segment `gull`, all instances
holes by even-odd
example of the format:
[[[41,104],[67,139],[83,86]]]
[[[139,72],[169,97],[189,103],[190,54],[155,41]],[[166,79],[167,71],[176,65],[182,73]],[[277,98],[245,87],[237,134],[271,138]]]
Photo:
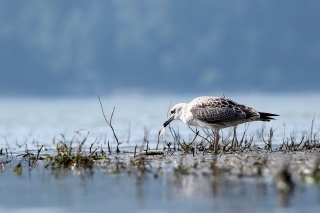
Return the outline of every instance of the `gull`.
[[[189,103],[181,103],[177,104],[171,109],[170,114],[167,120],[163,123],[163,127],[158,136],[162,136],[165,130],[166,126],[168,126],[171,121],[176,120],[180,120],[187,124],[187,125],[210,129],[214,130],[214,153],[217,154],[218,145],[219,137],[220,139],[219,133],[220,129],[229,127],[236,126],[243,123],[255,121],[265,121],[267,122],[275,119],[271,116],[279,116],[276,114],[268,113],[264,112],[260,112],[250,107],[240,104],[239,104],[232,100],[222,97],[201,96],[196,98]]]

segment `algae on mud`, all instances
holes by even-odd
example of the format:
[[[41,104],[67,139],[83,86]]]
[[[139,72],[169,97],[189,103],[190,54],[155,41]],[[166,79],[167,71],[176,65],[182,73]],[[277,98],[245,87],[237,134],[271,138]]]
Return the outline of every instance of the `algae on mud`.
[[[28,150],[26,145],[25,153],[18,154],[17,157],[20,161],[15,170],[21,172],[19,168],[23,162],[27,163],[30,169],[37,164],[38,161],[46,162],[44,168],[54,168],[61,167],[67,169],[73,167],[80,168],[85,168],[104,167],[111,171],[121,172],[132,171],[142,174],[155,170],[157,174],[152,174],[158,176],[158,172],[169,171],[177,175],[186,175],[194,173],[198,173],[207,176],[221,174],[232,177],[274,177],[275,182],[282,180],[280,175],[285,173],[289,176],[295,181],[299,180],[316,183],[320,181],[320,142],[316,134],[309,135],[305,133],[300,140],[296,140],[290,133],[291,138],[284,138],[282,144],[272,148],[272,132],[275,131],[271,129],[267,140],[263,139],[265,146],[258,146],[254,144],[252,135],[247,140],[246,131],[241,135],[239,140],[235,127],[232,136],[224,138],[218,148],[219,155],[213,155],[212,132],[204,131],[205,135],[201,135],[198,130],[195,130],[195,137],[189,142],[181,141],[179,135],[173,128],[169,127],[175,142],[170,142],[164,141],[164,145],[163,150],[154,149],[150,149],[148,139],[144,136],[144,141],[137,154],[137,146],[120,151],[118,146],[116,152],[111,152],[110,147],[108,155],[100,145],[95,145],[96,141],[92,142],[89,147],[85,145],[90,131],[83,130],[76,131],[70,142],[67,142],[63,134],[57,141],[55,150],[49,150],[43,145],[37,150]],[[86,131],[87,135],[80,141],[74,141],[77,135],[81,131]],[[7,159],[2,161],[3,167],[11,161],[7,150],[6,154],[2,153]],[[175,166],[171,165],[167,162],[180,162]],[[200,141],[195,140],[200,137]]]

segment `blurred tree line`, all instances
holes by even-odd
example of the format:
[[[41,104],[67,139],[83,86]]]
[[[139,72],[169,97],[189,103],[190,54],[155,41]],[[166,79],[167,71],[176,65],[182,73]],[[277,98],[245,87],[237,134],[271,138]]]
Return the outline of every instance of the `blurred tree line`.
[[[21,0],[11,1],[0,0],[0,95],[89,95],[120,90],[160,91],[168,93],[202,92],[212,94],[216,91],[260,91],[265,92],[288,91],[319,91],[318,81],[320,74],[318,70],[320,66],[320,1],[312,0],[301,1],[297,0],[232,0],[228,1],[208,0],[152,0],[117,0],[99,1],[69,0],[45,1],[39,0],[25,1]]]

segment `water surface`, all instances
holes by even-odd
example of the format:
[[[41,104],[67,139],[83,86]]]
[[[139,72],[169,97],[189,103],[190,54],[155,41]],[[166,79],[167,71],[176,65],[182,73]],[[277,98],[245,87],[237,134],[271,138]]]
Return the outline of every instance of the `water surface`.
[[[266,178],[227,178],[205,177],[199,174],[176,177],[172,171],[165,170],[155,178],[156,171],[144,175],[142,181],[137,177],[136,173],[128,171],[117,174],[112,173],[103,167],[95,167],[91,170],[60,170],[44,169],[45,162],[39,162],[36,166],[29,170],[27,162],[23,162],[23,172],[19,174],[13,172],[13,168],[18,164],[21,158],[16,157],[18,153],[23,153],[25,148],[36,150],[40,145],[44,145],[48,150],[55,148],[57,141],[62,140],[62,134],[68,141],[75,135],[75,131],[84,129],[90,131],[87,142],[87,147],[93,142],[107,150],[107,141],[109,141],[114,152],[116,146],[114,138],[103,117],[97,97],[92,98],[14,99],[0,98],[0,148],[13,152],[10,156],[11,163],[4,165],[0,171],[0,191],[1,195],[0,204],[0,211],[13,212],[79,212],[98,211],[102,210],[116,212],[210,212],[286,212],[315,211],[319,208],[320,200],[319,186],[298,183],[294,193],[289,196],[284,196],[278,193],[272,181],[273,177]],[[157,143],[157,134],[166,118],[169,106],[181,102],[190,102],[195,96],[128,96],[122,95],[114,97],[100,97],[106,114],[109,119],[114,106],[115,110],[112,123],[121,142],[120,151],[131,150],[136,144],[141,145],[146,134],[152,148]],[[289,137],[290,133],[299,137],[306,129],[310,134],[312,118],[315,118],[313,131],[318,138],[320,117],[319,94],[282,94],[278,95],[258,94],[232,94],[227,97],[236,101],[253,107],[259,110],[281,115],[276,121],[266,123],[266,130],[271,128],[275,129],[274,144],[281,144],[284,137]],[[194,134],[180,121],[174,121],[171,126],[178,130],[182,138],[188,141]],[[256,144],[263,143],[258,133],[261,131],[262,121],[249,124],[248,133],[254,135]],[[168,130],[160,142],[160,146],[166,141],[173,141]],[[86,131],[80,131],[75,141],[80,140],[86,136]],[[245,125],[240,125],[238,129],[240,135]],[[177,166],[179,162],[173,160],[170,165]],[[227,135],[230,129],[225,129],[222,134]],[[0,161],[4,163],[6,156],[2,155]]]

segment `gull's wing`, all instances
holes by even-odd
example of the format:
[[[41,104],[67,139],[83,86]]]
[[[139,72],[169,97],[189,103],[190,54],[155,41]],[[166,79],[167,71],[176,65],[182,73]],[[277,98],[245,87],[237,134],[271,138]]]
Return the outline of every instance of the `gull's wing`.
[[[217,97],[200,97],[195,99],[191,102],[191,106],[190,110],[194,117],[199,120],[207,123],[214,124],[220,124],[240,121],[251,120],[255,118],[259,118],[259,113],[252,108],[241,105],[229,99]]]

